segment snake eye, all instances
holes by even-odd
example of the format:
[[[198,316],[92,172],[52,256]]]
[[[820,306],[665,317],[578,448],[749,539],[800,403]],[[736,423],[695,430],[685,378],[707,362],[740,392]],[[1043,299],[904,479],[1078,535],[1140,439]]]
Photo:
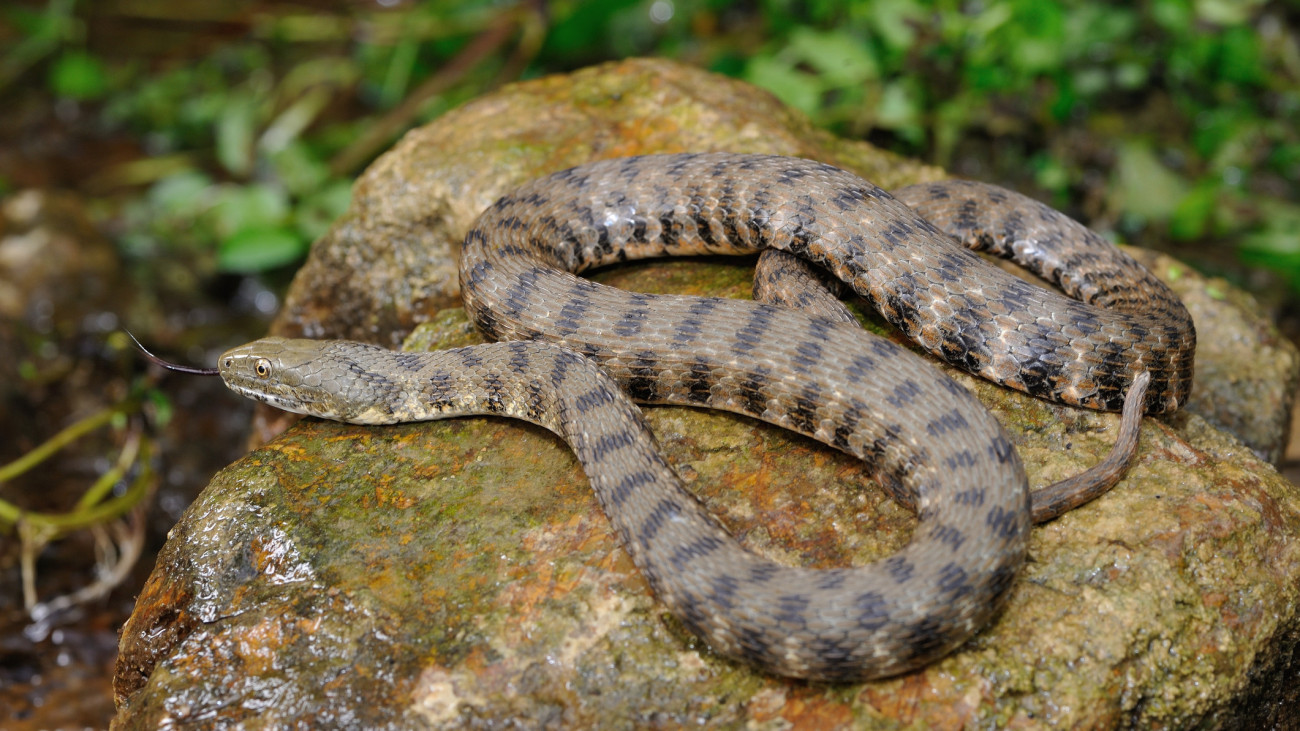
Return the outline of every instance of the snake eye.
[[[264,358],[259,358],[254,365],[254,371],[258,377],[264,379],[269,377],[271,373],[271,364],[269,360]]]

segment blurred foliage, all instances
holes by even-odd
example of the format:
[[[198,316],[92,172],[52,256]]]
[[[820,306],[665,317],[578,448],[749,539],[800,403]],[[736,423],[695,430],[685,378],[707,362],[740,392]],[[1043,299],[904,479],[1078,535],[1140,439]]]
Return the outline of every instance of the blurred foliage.
[[[102,117],[108,124],[135,132],[155,154],[181,153],[184,157],[162,165],[157,156],[143,160],[132,168],[144,180],[157,173],[146,194],[126,205],[123,244],[129,252],[144,255],[162,245],[189,245],[215,251],[215,266],[224,271],[256,272],[296,262],[346,207],[351,187],[346,177],[330,172],[328,157],[355,134],[346,118],[322,123],[324,109],[356,85],[360,69],[353,60],[330,56],[300,60],[279,75],[272,71],[280,62],[267,44],[239,43],[221,48],[196,62],[149,75],[114,92],[103,104]]]
[[[1142,241],[1234,241],[1240,258],[1281,271],[1300,291],[1300,68],[1299,9],[1293,4],[1255,0],[1146,0],[1137,3],[1049,0],[736,0],[430,0],[380,3],[318,2],[310,11],[289,3],[251,0],[197,20],[161,3],[54,1],[1,12],[11,43],[0,54],[0,95],[21,79],[41,78],[51,100],[88,105],[106,128],[138,139],[143,155],[114,171],[114,180],[142,191],[124,207],[123,244],[140,256],[177,246],[208,253],[215,268],[252,273],[295,262],[348,203],[348,181],[402,132],[502,83],[632,55],[668,55],[758,84],[830,129],[947,166],[955,172],[1027,188],[1099,226]],[[153,15],[213,32],[151,56],[132,53],[95,32],[130,21],[134,6],[152,6]]]
[[[1058,205],[1068,206],[1092,176],[1107,187],[1106,206],[1088,216],[1132,236],[1145,232],[1179,241],[1232,238],[1248,260],[1280,270],[1300,286],[1300,228],[1296,226],[1300,164],[1300,53],[1293,7],[1261,2],[1161,0],[1131,4],[1004,0],[974,4],[889,0],[867,4],[770,0],[762,5],[772,39],[743,65],[742,75],[844,134],[863,135],[936,163],[1012,181],[1028,177]],[[968,164],[962,156],[988,156],[993,151],[1002,159]]]

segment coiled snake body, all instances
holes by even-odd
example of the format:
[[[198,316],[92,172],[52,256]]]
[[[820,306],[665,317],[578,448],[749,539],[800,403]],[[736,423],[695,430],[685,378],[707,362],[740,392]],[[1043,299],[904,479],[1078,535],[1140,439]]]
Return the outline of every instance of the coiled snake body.
[[[909,207],[850,173],[814,161],[770,156],[703,154],[630,158],[593,163],[526,184],[485,211],[464,241],[460,276],[466,308],[482,332],[501,343],[426,354],[396,353],[357,343],[265,339],[223,354],[219,369],[232,389],[289,410],[360,423],[385,423],[471,414],[501,414],[536,422],[560,434],[575,451],[624,545],[663,603],[716,650],[782,675],[839,681],[887,676],[919,667],[959,646],[997,611],[1024,556],[1031,504],[1024,469],[1003,428],[969,393],[908,350],[827,315],[748,301],[629,293],[579,279],[573,273],[613,262],[657,256],[782,250],[811,261],[847,284],[929,352],[999,383],[1062,402],[1115,411],[1139,374],[1150,373],[1146,411],[1168,412],[1187,400],[1195,332],[1178,298],[1127,256],[1059,214],[1006,191],[960,183],[914,186],[897,194]],[[795,430],[870,461],[898,482],[894,494],[917,511],[920,521],[909,544],[894,556],[856,568],[816,570],[778,565],[744,550],[682,487],[623,388],[637,401],[697,405],[740,412]],[[940,228],[976,247],[1008,254],[1085,302],[1067,299],[1004,274],[953,242]],[[817,298],[776,295],[795,305]]]

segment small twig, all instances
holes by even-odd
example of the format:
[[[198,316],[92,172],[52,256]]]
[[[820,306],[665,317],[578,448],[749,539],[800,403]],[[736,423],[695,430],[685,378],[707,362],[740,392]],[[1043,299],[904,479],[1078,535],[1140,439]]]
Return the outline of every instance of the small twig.
[[[95,600],[107,595],[124,580],[143,553],[145,534],[144,506],[138,504],[125,518],[113,522],[110,526],[114,535],[112,540],[104,534],[102,526],[96,526],[96,537],[103,543],[99,574],[95,581],[73,592],[39,603],[35,601],[34,590],[30,599],[25,595],[26,607],[32,620],[39,622],[52,615],[77,605]],[[27,582],[24,575],[24,586],[26,590]]]
[[[52,538],[55,532],[53,529],[23,521],[18,524],[21,547],[20,566],[24,605],[29,610],[35,606],[37,598],[35,583],[36,571],[35,566],[36,558],[44,547]]]
[[[521,28],[520,39],[502,67],[493,80],[491,86],[494,87],[515,79],[524,71],[540,50],[545,40],[548,20],[546,0],[532,0],[523,4],[527,8],[520,11],[521,18],[519,22]]]

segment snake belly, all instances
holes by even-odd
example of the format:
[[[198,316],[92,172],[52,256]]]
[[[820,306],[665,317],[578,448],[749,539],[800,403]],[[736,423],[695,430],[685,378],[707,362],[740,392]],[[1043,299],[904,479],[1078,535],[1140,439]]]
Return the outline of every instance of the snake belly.
[[[631,158],[593,163],[527,184],[487,209],[464,240],[460,281],[467,310],[484,334],[505,342],[434,353],[396,353],[356,342],[266,339],[226,352],[218,367],[230,388],[281,408],[357,423],[389,423],[472,414],[503,414],[555,430],[574,449],[621,541],[663,604],[716,651],[780,675],[836,682],[884,677],[919,668],[961,645],[999,610],[1025,554],[1030,508],[1025,471],[1004,429],[973,396],[921,357],[865,330],[784,307],[739,300],[631,293],[592,283],[573,274],[603,264],[654,256],[782,250],[807,258],[849,285],[928,350],[993,380],[1046,398],[1116,410],[1134,377],[1150,371],[1147,411],[1168,411],[1186,401],[1195,333],[1176,298],[1114,248],[1044,224],[1053,215],[1007,203],[1004,191],[928,186],[915,195],[957,236],[1027,263],[1068,292],[1111,307],[1102,310],[1026,284],[986,264],[887,193],[845,171],[811,161],[783,157],[705,154]],[[857,567],[819,570],[780,565],[745,550],[699,505],[664,461],[629,394],[638,401],[706,406],[747,414],[808,435],[872,463],[920,518],[909,544],[892,556]],[[1026,242],[1019,230],[1041,232]]]

